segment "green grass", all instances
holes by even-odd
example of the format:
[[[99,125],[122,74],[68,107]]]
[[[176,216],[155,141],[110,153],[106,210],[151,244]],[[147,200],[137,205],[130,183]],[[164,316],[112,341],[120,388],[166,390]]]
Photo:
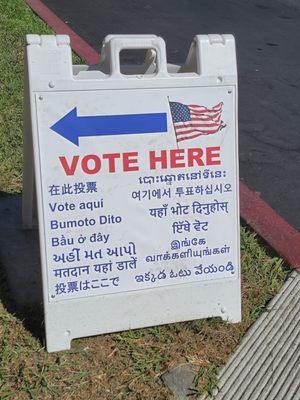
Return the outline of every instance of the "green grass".
[[[280,259],[272,256],[251,231],[241,228],[243,321],[234,325],[217,319],[193,321],[88,338],[73,341],[71,351],[55,354],[48,354],[40,342],[26,327],[26,321],[22,321],[14,315],[3,271],[0,264],[0,399],[24,400],[29,399],[86,399],[93,400],[128,399],[159,400],[170,399],[171,395],[163,385],[160,378],[162,373],[173,366],[188,362],[193,364],[198,372],[194,378],[198,389],[191,394],[197,395],[205,389],[211,393],[217,384],[217,372],[219,367],[225,363],[236,347],[247,330],[263,311],[267,302],[277,293],[287,276]],[[21,0],[0,1],[0,192],[20,192],[22,177],[22,113],[23,91],[23,49],[25,33],[48,34],[51,30],[31,12]],[[38,326],[38,331],[42,333],[42,326]],[[36,317],[34,310],[30,317]]]
[[[25,35],[30,33],[47,34],[53,33],[50,28],[37,17],[32,12],[24,3],[22,0],[0,0],[0,69],[1,73],[0,78],[0,191],[12,193],[16,193],[21,191],[22,183],[22,131],[23,109],[23,67]],[[79,57],[74,57],[75,62],[79,61]]]
[[[0,184],[0,190],[6,192],[20,192],[22,179],[22,131],[23,109],[23,51],[26,34],[37,32],[41,34],[46,34],[51,32],[48,27],[37,18],[33,18],[32,12],[25,6],[23,1],[12,1],[0,1],[0,69],[1,73],[0,84]]]

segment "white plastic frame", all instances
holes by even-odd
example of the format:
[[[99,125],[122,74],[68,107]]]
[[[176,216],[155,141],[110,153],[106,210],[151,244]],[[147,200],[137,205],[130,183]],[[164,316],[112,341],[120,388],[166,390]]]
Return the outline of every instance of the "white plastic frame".
[[[39,222],[39,231],[47,349],[49,352],[69,349],[73,338],[181,321],[217,316],[232,322],[239,322],[241,317],[240,272],[237,279],[221,281],[209,281],[130,292],[49,303],[48,299],[43,210],[42,204],[43,200],[40,184],[43,178],[40,168],[40,157],[38,139],[36,96],[41,96],[45,93],[60,91],[80,91],[117,89],[178,88],[224,86],[233,93],[235,105],[235,168],[238,172],[237,107],[237,80],[235,42],[232,35],[200,35],[196,36],[185,64],[177,74],[170,74],[167,69],[165,43],[161,38],[150,35],[131,36],[111,35],[104,40],[103,57],[106,63],[110,65],[110,73],[100,79],[96,71],[85,71],[84,76],[73,76],[73,70],[69,37],[64,35],[50,36],[27,35],[26,53],[24,141],[23,228],[32,228],[33,224],[34,185],[35,181]],[[120,74],[119,53],[124,48],[136,49],[145,48],[155,49],[158,59],[158,70],[155,77],[144,75],[142,79]],[[236,221],[239,221],[239,201],[237,196],[236,201]],[[237,227],[236,244],[239,249],[239,230]],[[238,173],[236,173],[236,188],[238,188]]]

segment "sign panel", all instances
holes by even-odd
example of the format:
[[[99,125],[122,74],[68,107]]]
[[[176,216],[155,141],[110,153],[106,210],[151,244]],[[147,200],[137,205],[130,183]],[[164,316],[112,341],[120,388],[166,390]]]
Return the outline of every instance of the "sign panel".
[[[40,138],[41,168],[44,173],[42,182],[45,229],[49,300],[52,301],[151,288],[205,280],[233,278],[237,271],[238,259],[236,240],[236,189],[233,91],[228,92],[228,88],[172,90],[150,89],[130,95],[128,91],[112,91],[103,96],[100,92],[36,93]]]
[[[237,302],[234,313],[240,314],[239,291],[239,227],[237,181],[236,106],[236,85],[201,85],[166,87],[160,84],[153,88],[151,84],[136,90],[131,85],[118,89],[115,81],[113,88],[81,90],[73,80],[72,89],[41,90],[41,86],[32,93],[32,101],[36,110],[34,147],[37,184],[45,311],[46,316],[68,304],[68,313],[72,313],[72,301],[76,301],[74,307],[84,300],[101,302],[114,296],[136,296],[137,305],[140,293],[149,301],[168,287],[176,297],[176,288],[183,288],[187,293],[192,287],[200,289],[204,285],[235,285]],[[72,337],[100,333],[103,329],[88,329],[82,333],[71,333],[73,323],[69,320],[69,328],[64,333],[64,344],[53,335],[48,321],[48,347],[49,351],[68,347]],[[176,316],[176,307],[161,323],[227,313],[225,306],[219,300],[217,313],[206,305],[201,312],[186,313],[188,318]],[[129,315],[128,325],[113,321],[112,326],[103,331],[110,331],[146,325],[137,317],[134,323]],[[149,316],[147,326],[157,322],[157,318]],[[112,317],[108,307],[106,318]],[[172,303],[164,306],[172,310]]]

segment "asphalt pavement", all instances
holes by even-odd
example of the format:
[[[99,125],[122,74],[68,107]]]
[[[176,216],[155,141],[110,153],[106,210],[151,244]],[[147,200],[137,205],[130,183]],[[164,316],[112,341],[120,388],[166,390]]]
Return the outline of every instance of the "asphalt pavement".
[[[299,182],[300,164],[300,54],[299,50],[300,36],[300,1],[290,0],[283,1],[209,0],[116,0],[112,1],[76,0],[69,1],[53,0],[44,0],[44,3],[94,48],[99,51],[103,38],[109,33],[151,33],[162,36],[167,41],[168,62],[182,64],[186,58],[190,43],[195,34],[224,33],[232,33],[236,37],[239,78],[240,176],[251,189],[256,192],[292,226],[300,232],[300,186]]]

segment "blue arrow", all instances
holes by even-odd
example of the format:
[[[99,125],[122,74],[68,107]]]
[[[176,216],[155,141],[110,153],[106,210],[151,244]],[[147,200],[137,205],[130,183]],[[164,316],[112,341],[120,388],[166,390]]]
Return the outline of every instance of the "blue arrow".
[[[77,116],[77,108],[75,107],[63,117],[54,124],[51,128],[54,131],[77,146],[79,145],[79,137],[93,136],[114,135],[142,134],[167,132],[167,117],[166,113],[129,114],[120,115],[96,116]]]

